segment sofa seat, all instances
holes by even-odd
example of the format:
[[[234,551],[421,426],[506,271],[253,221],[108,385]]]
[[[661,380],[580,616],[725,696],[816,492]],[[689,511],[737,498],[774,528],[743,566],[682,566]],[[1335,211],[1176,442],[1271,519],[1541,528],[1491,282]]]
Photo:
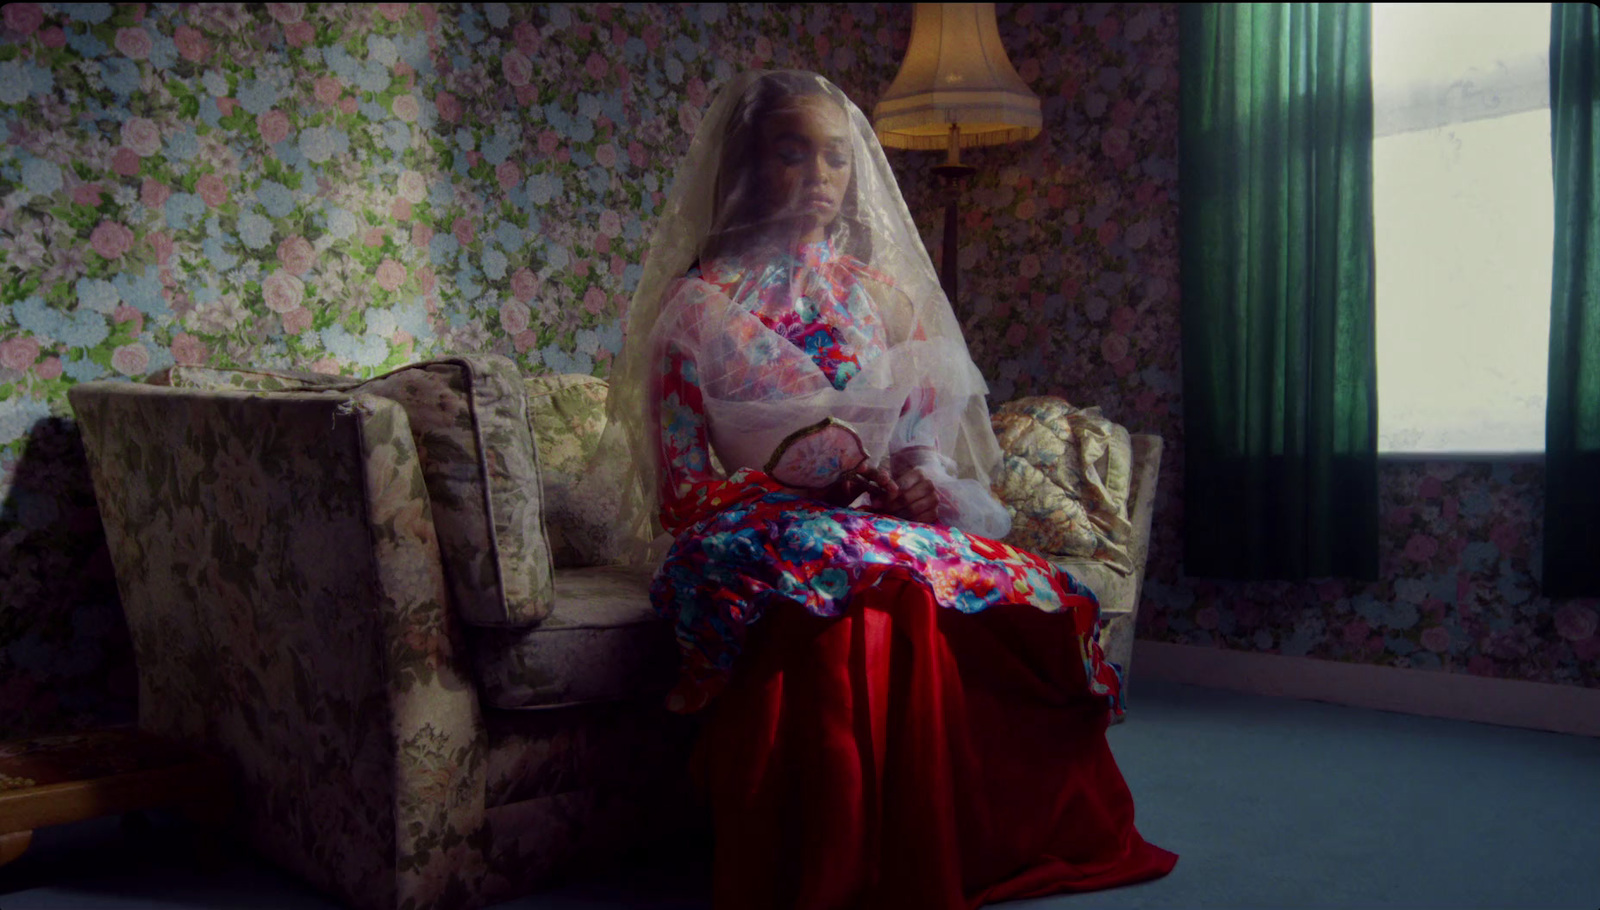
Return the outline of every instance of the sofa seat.
[[[547,710],[563,707],[665,695],[674,681],[678,657],[672,627],[653,612],[648,595],[650,571],[620,566],[557,569],[554,574],[555,599],[551,614],[536,626],[523,629],[469,629],[469,643],[481,691],[489,707],[497,709]]]

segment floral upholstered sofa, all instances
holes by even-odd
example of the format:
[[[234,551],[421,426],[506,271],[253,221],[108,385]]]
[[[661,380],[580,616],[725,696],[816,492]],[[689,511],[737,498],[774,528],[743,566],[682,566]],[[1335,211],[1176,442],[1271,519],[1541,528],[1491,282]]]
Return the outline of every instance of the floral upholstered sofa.
[[[706,830],[685,769],[698,721],[669,714],[661,705],[677,665],[673,631],[650,610],[646,574],[613,563],[614,483],[577,473],[600,441],[606,384],[588,376],[526,377],[505,357],[443,357],[368,380],[303,373],[175,367],[145,382],[87,382],[71,390],[140,672],[140,727],[214,749],[235,772],[241,833],[258,852],[354,908],[465,908],[507,900],[652,846],[702,843]],[[1160,439],[1135,436],[1124,515],[1131,519],[1133,571],[1076,568],[1104,588],[1105,638],[1112,659],[1127,665]],[[1011,467],[1052,473],[1049,434],[1034,427]]]

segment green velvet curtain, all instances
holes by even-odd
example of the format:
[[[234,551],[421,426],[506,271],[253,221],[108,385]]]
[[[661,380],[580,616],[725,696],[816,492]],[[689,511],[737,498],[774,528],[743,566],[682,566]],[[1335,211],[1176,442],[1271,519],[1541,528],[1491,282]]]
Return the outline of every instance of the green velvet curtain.
[[[1370,4],[1184,4],[1180,11],[1180,177],[1185,479],[1185,574],[1242,579],[1293,579],[1333,576],[1377,578],[1377,418],[1372,150],[1371,15]]]
[[[1546,436],[1546,509],[1544,535],[1543,588],[1548,597],[1600,596],[1600,94],[1600,11],[1592,4],[1554,3],[1551,14],[1550,78],[1554,201],[1554,240]]]

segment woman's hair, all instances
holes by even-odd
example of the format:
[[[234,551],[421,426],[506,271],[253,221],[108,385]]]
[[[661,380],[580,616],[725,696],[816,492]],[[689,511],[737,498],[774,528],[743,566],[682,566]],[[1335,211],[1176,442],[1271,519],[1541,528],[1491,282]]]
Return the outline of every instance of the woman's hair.
[[[701,259],[735,252],[759,233],[751,230],[768,214],[762,210],[767,203],[761,182],[761,124],[802,97],[823,97],[847,112],[848,99],[833,85],[811,74],[789,71],[769,72],[753,82],[735,105],[719,154],[711,228]],[[850,228],[858,222],[857,159],[855,150],[860,138],[851,136],[852,173],[840,209],[827,234],[837,250],[866,262],[870,255],[869,232]]]

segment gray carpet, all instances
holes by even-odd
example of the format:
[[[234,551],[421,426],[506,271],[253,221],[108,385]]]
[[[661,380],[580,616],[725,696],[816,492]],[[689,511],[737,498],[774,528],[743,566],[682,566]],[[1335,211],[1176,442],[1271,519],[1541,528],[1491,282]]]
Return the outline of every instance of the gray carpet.
[[[1150,840],[1182,855],[1173,875],[1155,882],[1110,891],[1009,903],[1008,910],[1131,908],[1600,908],[1600,740],[1141,681],[1134,675],[1128,722],[1111,730],[1110,741],[1137,800],[1139,829]],[[28,855],[0,871],[0,910],[116,910],[219,907],[330,910],[338,905],[248,857],[231,857],[218,872],[196,872],[181,847],[185,829],[161,818],[132,850],[111,819],[41,831]],[[708,907],[703,870],[654,869],[609,882],[574,885],[501,905],[501,910],[687,910]]]

